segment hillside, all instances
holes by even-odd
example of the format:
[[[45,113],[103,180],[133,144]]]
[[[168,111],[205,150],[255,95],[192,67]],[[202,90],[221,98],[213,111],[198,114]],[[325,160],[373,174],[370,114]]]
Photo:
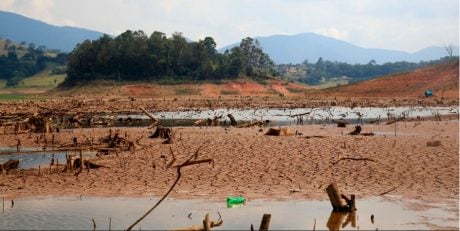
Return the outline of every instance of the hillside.
[[[365,48],[340,40],[312,33],[305,33],[294,35],[274,35],[266,37],[256,37],[259,41],[262,47],[273,60],[278,64],[301,63],[306,59],[314,63],[321,57],[325,60],[344,62],[352,64],[357,63],[365,64],[374,59],[377,63],[381,63],[402,61],[415,62],[433,60],[446,56],[447,54],[443,47],[429,47],[413,53],[394,50],[381,49]],[[222,52],[237,45],[236,43],[224,47],[218,50]],[[459,51],[457,46],[453,55],[458,55]]]
[[[312,88],[308,86],[287,82],[274,78],[260,79],[257,81],[247,78],[242,78],[235,80],[230,80],[219,82],[205,82],[174,84],[134,83],[130,84],[111,81],[97,81],[89,85],[86,84],[68,89],[64,91],[56,90],[49,92],[49,95],[58,96],[71,96],[78,95],[97,96],[97,97],[105,95],[109,96],[143,98],[215,98],[219,97],[226,98],[243,97],[254,96],[258,97],[273,96],[278,97],[282,96],[295,97],[299,97],[304,96],[305,92]]]
[[[431,66],[406,73],[397,74],[378,78],[354,84],[326,89],[320,94],[326,94],[330,96],[361,97],[424,97],[424,91],[428,89],[432,89],[435,96],[449,98],[459,98],[459,61],[457,60],[446,63]]]
[[[17,14],[3,11],[0,11],[0,36],[4,39],[9,39],[17,43],[20,43],[24,41],[28,43],[33,43],[37,46],[43,45],[50,49],[58,49],[67,52],[72,51],[76,44],[80,43],[87,39],[93,40],[98,38],[103,35],[103,33],[95,31],[80,28],[63,26],[65,27],[50,25],[46,23]]]

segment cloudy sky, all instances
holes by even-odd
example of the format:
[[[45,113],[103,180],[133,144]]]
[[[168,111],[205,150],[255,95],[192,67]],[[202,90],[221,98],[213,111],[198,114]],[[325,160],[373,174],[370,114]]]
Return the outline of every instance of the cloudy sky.
[[[459,45],[459,0],[453,0],[0,0],[0,10],[14,12],[55,25],[64,25],[82,27],[116,35],[128,29],[133,30],[141,29],[149,35],[154,31],[160,31],[169,35],[174,32],[182,32],[185,37],[196,40],[211,35],[220,47],[236,42],[247,36],[267,36],[275,34],[294,34],[312,32],[344,40],[363,47],[394,49],[412,52],[428,46],[451,44]]]

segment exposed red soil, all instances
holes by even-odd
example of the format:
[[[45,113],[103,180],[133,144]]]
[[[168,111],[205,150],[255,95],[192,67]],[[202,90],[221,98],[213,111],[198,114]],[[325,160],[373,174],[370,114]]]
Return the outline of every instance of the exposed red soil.
[[[428,67],[415,70],[416,71],[378,78],[355,84],[336,87],[325,90],[319,94],[326,94],[336,96],[361,97],[423,97],[425,90],[432,89],[435,96],[447,98],[459,98],[459,62],[457,61]]]
[[[289,96],[303,95],[304,91],[312,88],[311,87],[298,84],[290,83],[280,80],[270,79],[264,83],[260,83],[247,79],[239,79],[241,80],[228,81],[220,84],[210,83],[206,83],[170,85],[144,84],[126,85],[121,87],[121,91],[123,95],[127,95],[139,98],[169,97],[191,96],[210,97],[212,98],[226,96],[266,96],[282,94],[282,95]]]

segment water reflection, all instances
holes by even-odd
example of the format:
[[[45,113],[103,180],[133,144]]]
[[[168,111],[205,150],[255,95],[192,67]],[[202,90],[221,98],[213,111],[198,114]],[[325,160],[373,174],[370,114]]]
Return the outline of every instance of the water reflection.
[[[292,229],[301,230],[310,230],[315,226],[317,230],[347,230],[404,229],[427,229],[436,225],[443,228],[458,229],[458,212],[451,211],[452,207],[447,205],[458,204],[458,200],[444,204],[434,204],[435,207],[422,211],[414,211],[406,209],[401,200],[382,200],[378,198],[360,199],[358,211],[351,213],[330,213],[331,208],[328,201],[313,201],[295,200],[281,201],[249,200],[244,206],[236,208],[227,208],[225,200],[217,201],[190,199],[186,200],[172,199],[167,199],[150,215],[139,224],[134,230],[141,229],[171,230],[179,227],[190,226],[201,224],[205,214],[209,212],[212,216],[211,219],[218,219],[214,215],[218,212],[222,213],[223,224],[215,229],[228,230],[248,230],[251,224],[259,225],[262,214],[267,213],[271,214],[270,230]],[[112,229],[120,230],[125,229],[144,213],[159,198],[95,197],[43,197],[19,198],[14,200],[14,207],[10,207],[7,197],[4,213],[0,213],[0,229],[51,229],[58,230],[93,229],[92,218],[97,224],[97,229],[107,229],[110,225]],[[367,218],[374,214],[379,219],[372,223],[370,219],[362,219],[358,220],[358,216]]]
[[[356,228],[356,213],[355,211],[351,212],[338,212],[332,211],[327,222],[326,226],[327,226],[329,230],[337,230],[343,229],[347,227],[347,225],[351,223],[351,228]]]

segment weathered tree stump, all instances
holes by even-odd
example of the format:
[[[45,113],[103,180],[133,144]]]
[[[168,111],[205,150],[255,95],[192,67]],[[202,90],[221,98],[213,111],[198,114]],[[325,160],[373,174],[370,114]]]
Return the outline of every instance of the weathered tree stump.
[[[355,203],[355,195],[351,194],[351,199],[349,198],[345,195],[341,193],[339,189],[335,183],[331,183],[326,189],[329,198],[334,211],[352,211],[356,210]]]
[[[349,124],[349,122],[345,120],[342,118],[340,119],[332,121],[336,123],[338,127],[346,127],[347,124]]]
[[[235,119],[232,114],[228,114],[227,116],[228,116],[231,122],[230,123],[231,126],[236,126],[237,124],[236,120]]]
[[[282,128],[277,128],[279,129],[274,128],[270,128],[265,135],[276,136],[287,136],[294,135],[294,131],[293,133],[292,130],[286,127]]]
[[[363,128],[359,125],[357,125],[356,127],[355,125],[355,130],[349,133],[351,135],[359,135],[361,133],[362,129]]]
[[[161,126],[157,126],[157,127],[153,134],[148,137],[150,138],[161,138],[170,139],[171,137],[172,132],[172,128],[164,127],[160,125]]]

